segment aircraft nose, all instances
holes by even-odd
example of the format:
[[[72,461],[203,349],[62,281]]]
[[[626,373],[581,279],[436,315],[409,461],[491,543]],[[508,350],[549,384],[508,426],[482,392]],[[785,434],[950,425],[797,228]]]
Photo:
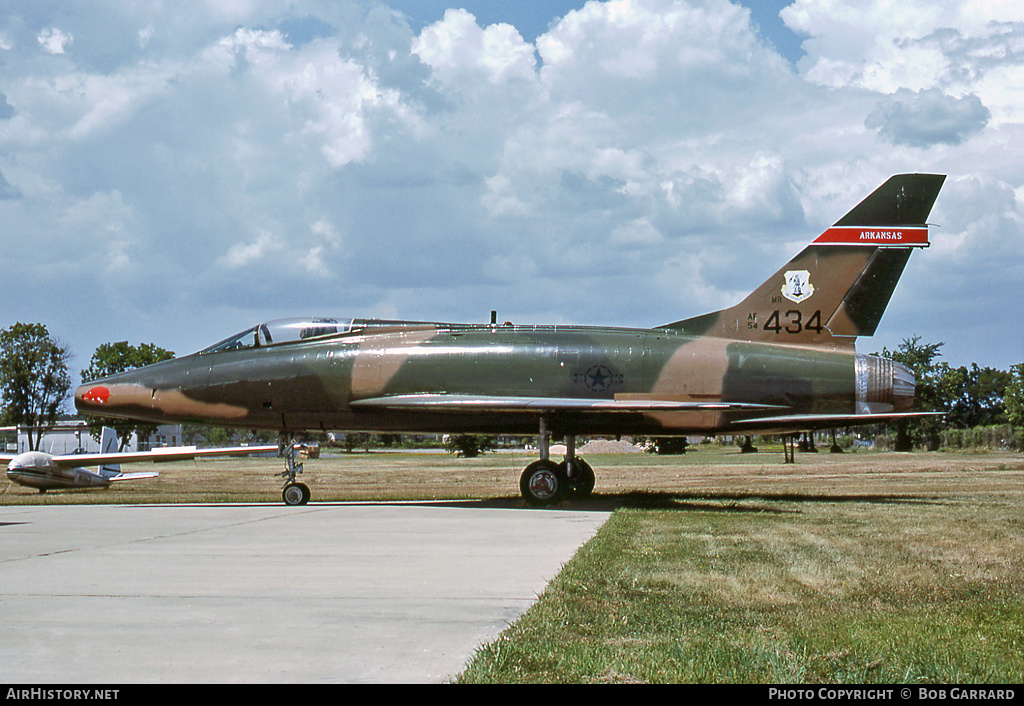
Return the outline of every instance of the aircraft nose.
[[[24,472],[24,464],[20,456],[11,459],[6,468],[6,473],[8,480],[18,482],[18,480]]]
[[[185,421],[215,424],[221,422],[233,422],[247,415],[249,411],[244,405],[226,403],[218,396],[219,390],[211,391],[205,383],[210,366],[191,357],[167,361],[98,379],[77,387],[75,394],[75,405],[80,414],[136,420],[159,424]]]
[[[127,413],[137,407],[151,408],[154,391],[159,385],[159,372],[165,368],[158,364],[141,368],[133,369],[110,375],[87,382],[78,387],[75,392],[75,405],[80,413],[107,416],[120,416],[118,412]]]
[[[102,385],[83,385],[76,388],[75,399],[76,407],[81,411],[85,408],[93,406],[101,406],[107,403],[110,398],[110,389]]]
[[[75,391],[75,407],[81,413],[86,414],[117,417],[127,413],[133,408],[149,406],[153,393],[149,387],[138,382],[112,378],[114,377],[80,385]]]
[[[110,387],[103,385],[86,384],[78,387],[75,393],[75,405],[78,412],[87,413],[101,410],[110,400],[111,394]]]

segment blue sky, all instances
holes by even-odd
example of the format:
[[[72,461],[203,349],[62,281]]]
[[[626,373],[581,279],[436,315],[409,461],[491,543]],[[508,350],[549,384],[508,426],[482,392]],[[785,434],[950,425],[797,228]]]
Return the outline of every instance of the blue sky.
[[[69,345],[84,368],[97,344],[113,341],[151,342],[180,353],[192,352],[259,321],[294,315],[372,316],[426,320],[487,321],[490,309],[515,322],[654,326],[734,304],[891,174],[916,170],[950,175],[932,214],[932,248],[915,253],[875,336],[857,344],[865,353],[895,348],[907,336],[943,343],[944,361],[1004,368],[1024,360],[1024,332],[1017,309],[1024,277],[1024,7],[1014,2],[843,0],[737,3],[726,0],[621,0],[547,3],[329,0],[206,0],[182,5],[163,2],[0,0],[0,326],[38,320]]]
[[[473,14],[481,26],[502,23],[514,25],[524,40],[533,43],[539,35],[548,31],[551,25],[571,11],[581,8],[586,2],[575,0],[548,0],[544,2],[525,2],[513,0],[472,0],[468,2],[454,3],[443,0],[401,0],[385,3],[390,7],[405,14],[409,18],[411,27],[416,31],[421,31],[423,27],[442,20],[446,10],[452,8],[462,8]]]
[[[534,42],[570,11],[580,9],[586,4],[585,0],[548,0],[544,2],[518,2],[514,0],[474,0],[470,2],[454,3],[443,0],[400,0],[387,5],[407,15],[413,28],[418,31],[442,18],[446,9],[463,8],[471,12],[481,26],[507,23],[515,27],[526,42]],[[737,4],[751,11],[751,20],[761,34],[786,58],[796,63],[804,54],[800,46],[802,39],[800,35],[786,26],[779,14],[793,0],[745,0]]]
[[[570,11],[582,8],[585,0],[548,0],[544,2],[524,2],[513,0],[473,0],[469,2],[453,3],[442,0],[402,0],[386,4],[408,16],[412,27],[418,31],[427,25],[441,20],[447,8],[463,8],[473,14],[482,26],[499,23],[508,23],[514,25],[524,40],[531,43]],[[750,11],[752,21],[767,40],[785,57],[794,63],[804,55],[801,49],[801,36],[788,27],[780,16],[781,10],[791,4],[792,0],[747,0],[737,3]]]

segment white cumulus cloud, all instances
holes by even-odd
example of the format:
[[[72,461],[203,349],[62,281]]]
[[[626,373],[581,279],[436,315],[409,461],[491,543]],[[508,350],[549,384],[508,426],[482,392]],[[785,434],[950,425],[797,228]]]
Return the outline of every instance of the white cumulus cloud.
[[[544,3],[493,3],[487,21],[458,6],[354,0],[244,0],[190,4],[94,0],[88,3],[25,3],[18,17],[0,13],[0,224],[2,327],[16,320],[39,320],[73,342],[84,359],[98,343],[142,336],[174,350],[195,350],[257,321],[302,312],[445,320],[484,320],[492,307],[514,321],[655,325],[733,303],[894,172],[949,173],[932,216],[934,247],[914,254],[870,349],[895,348],[909,334],[945,342],[950,362],[1006,366],[1024,356],[1024,333],[1015,340],[992,312],[1020,296],[1024,204],[1024,5],[994,0],[793,0],[781,19],[803,38],[804,59],[790,64],[751,20],[752,0],[583,0],[538,23]],[[526,14],[545,31],[524,32]]]
[[[39,33],[37,38],[39,43],[47,53],[56,55],[65,53],[66,48],[73,42],[73,36],[65,33],[57,28],[48,28]]]

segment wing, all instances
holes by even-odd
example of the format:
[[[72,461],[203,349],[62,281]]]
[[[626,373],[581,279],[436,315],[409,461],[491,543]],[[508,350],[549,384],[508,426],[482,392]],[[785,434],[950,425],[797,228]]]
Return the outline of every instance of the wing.
[[[206,456],[244,456],[278,451],[278,445],[265,445],[263,446],[249,446],[202,449],[194,447],[175,447],[159,448],[144,452],[124,452],[89,454],[68,454],[53,457],[53,462],[62,467],[75,467],[96,466],[115,463],[150,462],[167,462],[191,459]]]
[[[767,411],[785,409],[779,406],[747,403],[719,402],[700,402],[640,397],[622,397],[611,399],[462,395],[410,394],[365,399],[351,402],[350,406],[357,409],[388,409],[392,410],[449,412],[460,411],[468,412],[485,410],[510,412],[523,411],[564,411],[628,413],[666,411],[700,410],[735,411]]]
[[[916,412],[861,414],[784,414],[785,406],[735,402],[701,402],[653,398],[640,395],[604,399],[462,395],[411,394],[372,398],[351,402],[350,406],[356,409],[382,409],[400,411],[465,412],[483,411],[496,412],[547,412],[640,413],[684,411],[715,411],[751,414],[763,413],[767,416],[756,416],[730,421],[720,432],[734,430],[740,433],[776,433],[870,425],[931,416],[943,416],[943,412]]]

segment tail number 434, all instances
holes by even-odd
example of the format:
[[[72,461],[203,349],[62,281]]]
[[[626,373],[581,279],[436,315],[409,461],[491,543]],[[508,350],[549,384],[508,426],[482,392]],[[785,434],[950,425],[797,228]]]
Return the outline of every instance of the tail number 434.
[[[772,331],[776,333],[799,334],[808,330],[817,333],[822,333],[821,310],[815,310],[808,318],[804,312],[795,309],[782,312],[774,310],[764,324],[762,328],[767,331]]]

